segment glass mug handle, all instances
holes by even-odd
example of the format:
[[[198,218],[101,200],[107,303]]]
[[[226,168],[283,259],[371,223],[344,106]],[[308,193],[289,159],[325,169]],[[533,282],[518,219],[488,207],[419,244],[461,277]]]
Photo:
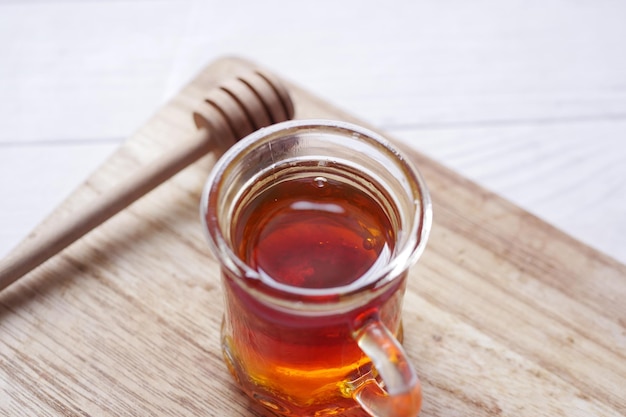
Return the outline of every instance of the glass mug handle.
[[[421,387],[419,379],[404,350],[397,340],[378,318],[372,318],[353,332],[353,336],[361,349],[372,361],[384,384],[384,389],[378,384],[377,380],[368,375],[367,379],[355,381],[352,391],[352,397],[371,415],[377,417],[415,417],[419,412],[421,405]]]

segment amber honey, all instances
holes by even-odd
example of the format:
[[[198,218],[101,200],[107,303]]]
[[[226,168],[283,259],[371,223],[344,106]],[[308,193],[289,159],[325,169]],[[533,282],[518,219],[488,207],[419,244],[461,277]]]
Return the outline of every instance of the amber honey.
[[[323,176],[314,176],[285,181],[270,187],[246,205],[235,228],[234,234],[238,255],[252,267],[280,283],[300,288],[334,288],[347,285],[362,277],[375,263],[386,263],[390,257],[394,242],[393,228],[384,210],[376,201],[357,186]]]
[[[343,180],[323,175],[304,175],[264,187],[263,191],[243,204],[231,231],[237,256],[260,274],[276,283],[288,299],[290,289],[324,290],[349,286],[368,276],[367,272],[385,265],[394,250],[394,226],[382,205],[364,188]],[[267,305],[240,287],[232,277],[225,276],[228,320],[222,332],[226,359],[239,382],[249,394],[267,406],[281,413],[299,415],[332,415],[355,406],[348,388],[351,382],[372,371],[370,361],[356,344],[352,334],[356,321],[363,315],[379,315],[389,329],[396,332],[399,327],[399,313],[402,293],[397,287],[405,284],[403,279],[387,291],[355,309],[329,314],[296,314]],[[328,291],[328,302],[344,293]],[[293,300],[300,299],[303,292],[295,290]]]

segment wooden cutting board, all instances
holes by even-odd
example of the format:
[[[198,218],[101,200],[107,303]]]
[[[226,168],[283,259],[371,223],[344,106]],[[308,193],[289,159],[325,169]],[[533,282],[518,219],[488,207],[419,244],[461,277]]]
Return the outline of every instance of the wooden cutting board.
[[[434,226],[427,250],[411,274],[404,310],[405,346],[423,381],[424,402],[422,416],[626,416],[626,267],[578,242],[526,212],[416,152],[410,151],[430,187],[434,204]],[[222,362],[219,341],[222,300],[218,267],[208,250],[197,214],[201,189],[215,159],[208,155],[0,294],[0,416],[264,416],[237,389]],[[213,63],[150,120],[16,249],[21,250],[53,223],[72,214],[141,165],[174,147],[194,130],[191,114],[210,87],[251,63],[229,57]],[[290,83],[298,118],[332,118],[365,124]]]

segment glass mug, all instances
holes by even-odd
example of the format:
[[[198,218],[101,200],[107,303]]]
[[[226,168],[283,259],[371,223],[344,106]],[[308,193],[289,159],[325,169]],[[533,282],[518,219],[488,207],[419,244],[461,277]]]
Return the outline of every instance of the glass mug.
[[[225,299],[221,339],[225,362],[239,385],[249,396],[279,415],[314,416],[337,415],[359,407],[372,416],[417,416],[421,405],[421,390],[418,377],[398,340],[402,338],[401,309],[408,269],[423,252],[431,225],[431,201],[422,177],[406,158],[378,134],[353,124],[323,120],[301,120],[281,123],[260,130],[239,141],[220,158],[207,180],[201,201],[201,216],[211,249],[220,262]]]

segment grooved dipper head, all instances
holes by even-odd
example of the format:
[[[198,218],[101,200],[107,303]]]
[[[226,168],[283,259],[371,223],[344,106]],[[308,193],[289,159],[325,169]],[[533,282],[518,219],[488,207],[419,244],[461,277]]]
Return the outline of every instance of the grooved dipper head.
[[[293,103],[286,89],[280,82],[270,75],[259,70],[255,70],[224,82],[209,92],[205,100],[208,105],[194,113],[194,120],[198,128],[207,128],[214,133],[213,137],[223,146],[227,147],[251,133],[261,128],[273,124],[292,119],[294,114],[294,108]]]

